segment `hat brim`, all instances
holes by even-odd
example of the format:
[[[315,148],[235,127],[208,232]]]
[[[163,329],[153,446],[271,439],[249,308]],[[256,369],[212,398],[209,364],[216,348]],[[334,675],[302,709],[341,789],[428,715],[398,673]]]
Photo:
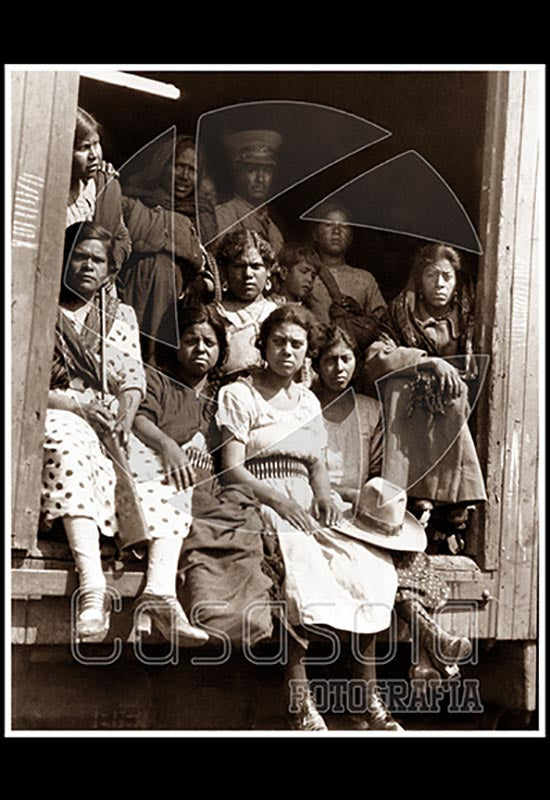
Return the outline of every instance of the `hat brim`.
[[[406,510],[404,521],[399,533],[391,535],[381,533],[372,529],[358,517],[344,518],[336,530],[347,536],[390,550],[416,552],[423,552],[427,546],[427,538],[424,528],[420,523],[410,512]]]
[[[277,163],[276,159],[272,156],[264,156],[260,155],[258,156],[250,155],[252,156],[241,157],[235,160],[235,165],[260,166],[271,166],[275,167]]]

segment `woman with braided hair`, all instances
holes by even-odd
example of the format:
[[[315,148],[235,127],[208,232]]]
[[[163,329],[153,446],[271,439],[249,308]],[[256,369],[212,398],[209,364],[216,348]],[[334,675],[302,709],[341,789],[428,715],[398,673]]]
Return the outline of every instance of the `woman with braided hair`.
[[[384,461],[384,477],[407,491],[408,496],[437,506],[431,520],[441,518],[443,526],[455,535],[454,553],[461,549],[460,531],[464,530],[470,504],[486,500],[484,482],[474,444],[467,423],[470,411],[467,383],[479,377],[472,351],[473,331],[473,294],[458,252],[447,244],[435,243],[421,247],[415,255],[412,272],[406,287],[390,304],[382,318],[379,337],[368,349],[365,362],[371,381],[386,377],[377,384],[386,412],[386,427]]]

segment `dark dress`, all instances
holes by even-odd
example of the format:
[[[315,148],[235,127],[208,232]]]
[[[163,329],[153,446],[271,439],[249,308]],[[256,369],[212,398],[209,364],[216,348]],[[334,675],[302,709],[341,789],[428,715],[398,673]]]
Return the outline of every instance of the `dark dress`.
[[[262,532],[266,524],[259,505],[246,486],[221,486],[216,477],[218,434],[214,419],[216,386],[212,384],[199,396],[189,387],[178,380],[149,367],[147,371],[147,395],[139,411],[182,447],[194,469],[196,479],[191,494],[191,528],[184,541],[180,563],[178,594],[181,603],[189,617],[199,621],[202,625],[225,633],[237,647],[245,640],[250,645],[270,637],[273,629],[270,599],[273,595],[273,583],[265,570]],[[244,609],[254,607],[244,628]]]
[[[159,205],[151,206],[136,197],[125,197],[123,201],[124,216],[132,241],[133,252],[121,275],[124,301],[134,307],[142,333],[172,347],[176,346],[178,340],[176,306],[177,300],[201,270],[203,259],[199,241],[192,222],[186,215]],[[153,350],[151,342],[143,349],[148,360]]]

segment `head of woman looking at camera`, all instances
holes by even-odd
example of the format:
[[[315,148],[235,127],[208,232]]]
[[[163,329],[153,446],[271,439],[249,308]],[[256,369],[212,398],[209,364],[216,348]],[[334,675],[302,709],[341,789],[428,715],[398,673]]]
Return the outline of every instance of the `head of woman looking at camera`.
[[[351,336],[341,328],[334,326],[327,326],[322,331],[319,337],[317,352],[312,362],[313,367],[318,376],[313,387],[323,406],[339,398],[344,399],[344,393],[353,383],[357,365],[357,345]],[[345,396],[352,399],[352,394],[348,392]]]
[[[286,304],[276,309],[263,323],[256,343],[265,366],[259,381],[276,386],[285,387],[289,396],[293,393],[292,384],[296,376],[302,369],[306,356],[315,350],[318,332],[314,318],[308,310],[297,304]]]
[[[86,222],[83,226],[75,225],[68,230],[66,238],[65,255],[66,269],[61,290],[60,302],[63,307],[80,307],[93,301],[101,287],[107,285],[114,276],[116,271],[113,257],[113,238],[110,233],[98,225]]]
[[[313,365],[318,377],[314,383],[313,388],[323,408],[323,416],[328,436],[326,455],[328,471],[332,485],[346,502],[357,503],[360,489],[367,479],[380,474],[382,463],[382,432],[380,406],[377,400],[354,391],[354,382],[357,364],[357,346],[348,333],[337,326],[327,326],[321,332]]]
[[[164,371],[198,392],[202,392],[206,385],[216,379],[223,368],[227,355],[227,341],[225,330],[218,317],[213,306],[200,304],[188,305],[180,301],[177,312],[179,335],[179,348],[159,348],[159,359],[158,366]]]

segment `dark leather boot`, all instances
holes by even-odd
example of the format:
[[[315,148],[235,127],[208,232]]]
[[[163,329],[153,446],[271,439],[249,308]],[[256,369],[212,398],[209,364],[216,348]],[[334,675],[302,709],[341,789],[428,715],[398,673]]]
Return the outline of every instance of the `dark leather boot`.
[[[305,667],[302,661],[307,649],[308,644],[307,639],[302,646],[292,636],[289,641],[288,660],[285,670],[285,688],[287,715],[289,726],[292,730],[303,731],[317,731],[328,730],[323,718],[316,707]]]
[[[429,654],[425,648],[420,643],[419,648],[419,659],[418,664],[411,664],[409,671],[409,678],[412,680],[423,681],[427,686],[428,682],[441,684],[442,677],[440,672],[435,668]]]
[[[300,731],[315,731],[328,730],[323,718],[317,709],[309,686],[300,702],[298,710],[288,712],[289,727],[293,730]]]
[[[399,616],[406,621],[412,631],[418,630],[420,644],[427,652],[435,668],[445,675],[456,674],[456,663],[468,657],[472,651],[472,644],[467,638],[454,636],[444,631],[429,614],[424,607],[418,600],[409,599],[398,603],[395,607]]]

